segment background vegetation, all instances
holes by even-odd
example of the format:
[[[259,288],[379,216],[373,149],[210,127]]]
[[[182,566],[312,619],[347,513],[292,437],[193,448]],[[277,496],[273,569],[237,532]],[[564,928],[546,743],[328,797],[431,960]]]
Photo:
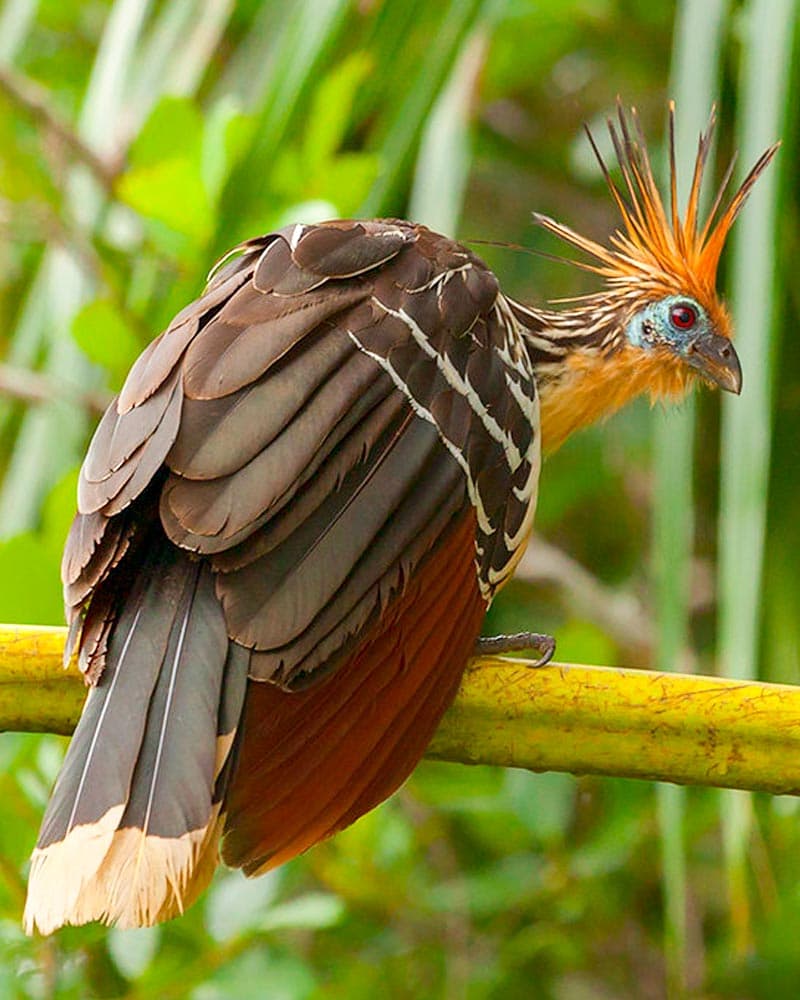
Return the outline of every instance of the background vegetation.
[[[719,166],[738,146],[740,174],[777,135],[785,146],[739,226],[723,275],[736,317],[746,393],[724,404],[707,392],[672,416],[640,405],[571,442],[545,465],[540,492],[539,536],[521,573],[493,609],[486,631],[530,626],[556,633],[561,659],[726,672],[800,683],[800,517],[800,355],[798,294],[797,75],[791,60],[796,33],[795,0],[408,0],[6,0],[0,7],[0,512],[0,621],[60,623],[59,552],[73,509],[77,465],[97,415],[142,346],[200,289],[210,263],[236,241],[290,221],[353,214],[408,215],[460,236],[554,249],[529,223],[534,207],[602,239],[616,220],[579,126],[587,120],[598,136],[617,94],[638,107],[661,164],[666,100],[677,96],[683,163],[713,99],[719,104]],[[5,734],[0,742],[0,997],[355,998],[372,996],[469,998],[766,997],[796,995],[800,981],[800,815],[797,802],[624,782],[425,763],[399,795],[328,844],[254,883],[223,871],[200,904],[171,925],[138,932],[72,928],[48,940],[26,940],[19,929],[26,861],[64,745],[59,739]],[[509,292],[533,303],[591,288],[586,276],[527,253],[478,246]]]

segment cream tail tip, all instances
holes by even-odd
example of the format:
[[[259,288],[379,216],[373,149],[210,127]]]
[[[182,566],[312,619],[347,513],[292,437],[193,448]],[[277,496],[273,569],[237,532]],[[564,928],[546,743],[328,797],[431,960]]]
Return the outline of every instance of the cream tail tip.
[[[81,925],[95,920],[125,928],[149,926],[182,914],[208,884],[218,863],[219,818],[215,816],[207,826],[174,839],[148,835],[133,827],[98,835],[97,824],[74,828],[64,840],[34,850],[23,924],[26,933],[50,934],[63,925]]]

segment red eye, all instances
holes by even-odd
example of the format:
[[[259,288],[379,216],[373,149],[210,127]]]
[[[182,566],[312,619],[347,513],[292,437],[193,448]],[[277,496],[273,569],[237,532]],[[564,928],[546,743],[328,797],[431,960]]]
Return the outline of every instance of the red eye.
[[[677,328],[683,330],[688,330],[695,326],[697,319],[697,312],[693,307],[684,303],[673,307],[670,313],[670,322]]]

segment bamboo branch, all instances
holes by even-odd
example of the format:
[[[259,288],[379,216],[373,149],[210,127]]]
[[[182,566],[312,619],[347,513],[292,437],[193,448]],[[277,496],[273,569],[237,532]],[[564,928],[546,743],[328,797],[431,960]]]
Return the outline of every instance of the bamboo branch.
[[[10,625],[0,625],[0,731],[44,732],[67,734],[73,730],[81,711],[86,691],[77,671],[65,670],[62,665],[62,652],[66,635],[65,628]]]
[[[523,767],[538,771],[551,770],[765,791],[775,794],[800,794],[800,687],[641,670],[559,664],[533,670],[523,661],[486,657],[470,664],[455,702],[446,715],[427,753],[431,757],[455,762]],[[63,670],[60,662],[65,629],[0,625],[0,730],[69,733],[76,723],[86,691],[76,669]]]

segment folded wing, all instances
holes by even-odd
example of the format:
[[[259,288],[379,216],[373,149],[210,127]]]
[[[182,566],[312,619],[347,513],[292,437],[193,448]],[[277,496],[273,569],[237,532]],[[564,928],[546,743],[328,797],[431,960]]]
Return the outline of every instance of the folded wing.
[[[487,268],[466,249],[415,225],[377,221],[294,226],[246,244],[214,274],[206,291],[143,353],[96,431],[80,476],[78,513],[67,543],[62,568],[72,648],[95,691],[79,727],[37,847],[37,871],[53,871],[68,857],[63,845],[78,828],[98,847],[40,920],[44,888],[37,888],[28,924],[49,927],[96,917],[143,924],[180,910],[207,876],[217,852],[208,845],[232,801],[228,856],[251,870],[291,855],[355,818],[393,790],[412,768],[456,687],[488,602],[510,573],[532,522],[539,465],[536,389],[513,315]],[[317,779],[293,784],[290,798],[277,790],[282,772],[276,750],[286,717],[295,720],[284,763],[298,777],[317,759]],[[239,677],[268,682],[269,699],[251,694],[243,738]],[[109,743],[109,720],[124,712],[124,697],[138,702],[124,740]],[[324,689],[339,707],[331,725],[303,689]],[[145,868],[130,867],[143,839],[166,838]],[[314,791],[325,775],[351,775],[346,788],[331,779],[324,809]],[[176,698],[194,724],[188,740],[174,728]],[[258,773],[272,796],[248,813]],[[105,905],[123,885],[133,886],[122,907]],[[173,580],[181,596],[159,598],[163,580]],[[181,776],[192,775],[193,794],[181,796]],[[102,756],[118,754],[111,780]],[[85,790],[90,772],[94,791],[88,804]],[[157,760],[158,788],[149,778]],[[93,877],[97,898],[85,895]]]

